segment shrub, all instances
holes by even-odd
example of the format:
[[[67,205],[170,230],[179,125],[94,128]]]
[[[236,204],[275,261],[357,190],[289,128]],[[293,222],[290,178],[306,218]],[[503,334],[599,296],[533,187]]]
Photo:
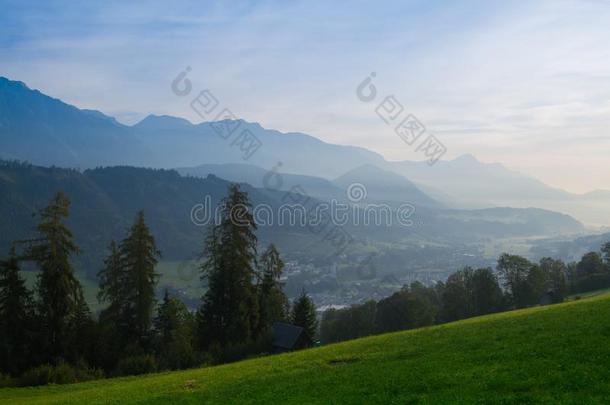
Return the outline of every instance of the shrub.
[[[20,385],[25,386],[33,386],[44,385],[48,384],[52,382],[53,368],[50,364],[45,364],[33,368],[28,370],[21,376],[20,381]]]
[[[182,336],[178,336],[165,347],[159,358],[159,365],[164,369],[172,369],[170,370],[184,369],[195,366],[197,363],[197,357],[192,347],[190,340]]]
[[[104,376],[100,370],[90,369],[85,366],[75,366],[62,362],[57,365],[44,364],[31,369],[24,373],[19,380],[19,385],[24,386],[36,386],[50,384],[67,384],[80,382],[103,378]]]
[[[150,355],[136,355],[121,359],[118,364],[116,369],[114,375],[119,376],[133,375],[137,375],[151,373],[157,371],[157,362],[154,356]]]
[[[0,388],[3,388],[10,387],[14,386],[14,380],[8,375],[1,373],[0,374]]]
[[[272,349],[272,334],[267,334],[256,340],[254,340],[244,343],[230,345],[213,354],[216,363],[229,363],[245,359],[259,357],[269,353]]]
[[[610,275],[603,273],[601,274],[591,274],[586,276],[582,276],[575,280],[572,286],[572,293],[582,293],[586,292],[593,291],[610,287]]]

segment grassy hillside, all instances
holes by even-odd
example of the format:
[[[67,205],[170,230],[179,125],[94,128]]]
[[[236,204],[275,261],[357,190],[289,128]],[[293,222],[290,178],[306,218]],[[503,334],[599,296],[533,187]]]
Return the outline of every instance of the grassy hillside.
[[[299,352],[250,360],[223,366],[147,376],[115,379],[64,386],[0,390],[0,403],[168,403],[253,403],[257,402],[324,403],[405,403],[412,401],[435,403],[444,402],[501,402],[506,403],[559,402],[578,403],[607,402],[610,398],[610,293],[554,306],[541,307],[482,317],[450,324],[368,338]]]

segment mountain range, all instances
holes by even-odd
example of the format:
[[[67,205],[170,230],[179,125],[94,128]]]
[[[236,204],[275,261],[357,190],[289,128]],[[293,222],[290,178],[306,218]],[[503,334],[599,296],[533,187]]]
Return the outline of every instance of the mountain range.
[[[508,169],[499,163],[483,163],[470,154],[430,166],[425,162],[403,161],[387,161],[381,155],[360,147],[329,144],[309,135],[296,132],[286,133],[264,128],[260,124],[237,120],[194,124],[182,118],[150,115],[133,126],[125,125],[98,111],[79,109],[28,87],[24,83],[0,77],[0,159],[26,161],[36,165],[68,167],[81,169],[121,165],[168,169],[176,167],[181,174],[197,176],[213,173],[228,180],[246,182],[256,187],[265,187],[266,179],[275,179],[269,173],[279,173],[283,182],[280,189],[295,185],[308,186],[313,196],[344,197],[348,181],[366,184],[369,195],[374,200],[410,201],[426,206],[472,209],[497,207],[542,208],[571,215],[588,225],[610,225],[610,191],[599,191],[578,195],[550,187],[536,179]],[[255,140],[259,146],[253,153],[244,153],[244,134]]]
[[[13,241],[35,238],[36,213],[45,206],[56,192],[63,191],[71,200],[69,224],[83,253],[76,258],[79,268],[93,278],[100,268],[110,240],[121,240],[139,210],[143,210],[165,260],[173,261],[188,260],[198,257],[207,227],[193,220],[193,206],[206,203],[213,217],[213,209],[226,194],[231,183],[214,175],[203,178],[180,175],[176,170],[154,169],[119,166],[82,170],[46,167],[22,163],[0,161],[0,251],[6,252]],[[259,225],[258,234],[263,245],[270,242],[276,243],[287,258],[304,262],[315,260],[328,264],[352,260],[348,258],[340,259],[340,254],[358,256],[371,249],[388,258],[389,265],[407,272],[430,261],[432,268],[450,268],[457,265],[460,259],[452,255],[468,246],[470,251],[476,253],[480,244],[491,238],[527,238],[542,235],[583,233],[583,225],[569,216],[538,209],[495,208],[474,210],[459,210],[430,206],[415,206],[411,227],[397,221],[374,223],[364,226],[362,211],[349,211],[346,223],[337,226],[333,223],[303,226],[279,220],[280,207],[303,196],[287,191],[258,188],[242,183],[241,188],[248,192],[253,207],[267,205],[278,217],[267,225]],[[419,254],[413,252],[426,252],[427,245],[449,253],[441,264],[437,255]],[[332,198],[311,198],[310,209]],[[347,236],[344,244],[335,238],[338,234]],[[413,263],[405,268],[405,260]]]

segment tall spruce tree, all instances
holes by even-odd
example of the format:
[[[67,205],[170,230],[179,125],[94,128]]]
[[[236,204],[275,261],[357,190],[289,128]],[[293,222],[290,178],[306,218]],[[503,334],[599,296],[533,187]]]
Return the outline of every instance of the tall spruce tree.
[[[108,305],[99,313],[99,336],[97,340],[100,344],[98,351],[100,355],[98,362],[107,370],[113,369],[119,360],[128,338],[126,331],[130,328],[126,321],[126,310],[128,301],[126,296],[124,270],[118,246],[115,241],[111,241],[108,247],[108,255],[104,261],[104,266],[98,274],[99,283],[98,302]]]
[[[115,241],[111,241],[108,248],[109,253],[107,257],[104,261],[104,268],[98,273],[99,285],[98,300],[102,303],[107,303],[108,307],[103,310],[100,315],[100,320],[114,322],[118,328],[126,302],[124,283],[125,279],[120,253],[117,245]]]
[[[256,289],[254,283],[257,239],[255,235],[256,225],[249,209],[250,205],[246,192],[241,191],[238,185],[230,185],[228,196],[220,203],[220,223],[212,228],[206,238],[203,255],[205,259],[201,267],[202,279],[207,280],[208,290],[202,298],[202,304],[197,314],[198,332],[198,340],[202,349],[208,349],[212,346],[222,348],[227,346],[246,343],[255,338],[258,319]]]
[[[38,310],[42,324],[43,343],[50,358],[65,357],[69,352],[69,344],[70,324],[79,308],[83,305],[81,284],[75,276],[73,268],[70,262],[70,256],[80,251],[73,241],[73,236],[71,230],[63,223],[69,216],[70,201],[63,192],[58,192],[52,199],[47,207],[40,211],[40,221],[37,227],[39,238],[32,241],[30,245],[26,256],[36,262],[41,271],[37,280]]]
[[[69,352],[68,359],[74,362],[84,361],[90,365],[94,363],[97,356],[96,353],[98,349],[97,345],[98,341],[97,332],[97,322],[92,319],[91,312],[83,296],[81,295],[71,320],[70,325],[70,344],[68,348]]]
[[[166,288],[162,303],[159,306],[157,315],[153,321],[154,328],[158,339],[158,346],[162,347],[166,346],[170,343],[172,332],[178,328],[181,322],[180,315],[176,309],[176,302],[171,299]]]
[[[118,293],[120,309],[120,318],[119,323],[125,332],[125,336],[130,343],[144,343],[149,336],[154,308],[156,303],[155,294],[155,287],[158,280],[158,274],[154,271],[160,254],[156,246],[154,238],[145,222],[143,211],[137,213],[136,219],[127,236],[121,243],[119,247],[120,263],[116,281],[112,275],[109,284],[120,281],[123,285],[112,291],[111,296]]]
[[[287,317],[288,305],[288,300],[282,289],[280,278],[283,272],[284,264],[275,245],[270,244],[259,260],[261,277],[258,294],[260,315],[259,324],[259,333],[263,333],[271,328],[274,322],[285,320]]]
[[[28,364],[30,336],[32,316],[32,296],[25,284],[25,280],[19,275],[20,269],[18,260],[13,247],[8,258],[0,263],[0,359],[1,371],[7,373],[18,373],[24,370]]]
[[[292,324],[302,327],[311,340],[315,340],[317,332],[318,323],[314,304],[310,297],[306,293],[303,289],[301,294],[294,302],[291,315],[291,320]]]

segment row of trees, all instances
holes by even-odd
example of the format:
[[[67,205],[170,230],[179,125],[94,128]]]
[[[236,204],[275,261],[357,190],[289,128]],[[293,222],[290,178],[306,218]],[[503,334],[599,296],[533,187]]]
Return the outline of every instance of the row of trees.
[[[499,257],[495,271],[490,268],[473,269],[465,268],[450,275],[446,281],[427,287],[417,282],[378,302],[372,301],[338,310],[332,309],[325,312],[322,318],[320,334],[322,342],[326,343],[347,340],[379,333],[408,329],[458,320],[481,315],[536,305],[562,302],[568,294],[574,294],[610,286],[610,243],[605,243],[600,252],[586,253],[579,262],[567,264],[560,260],[545,257],[536,264],[518,255],[503,254]]]
[[[82,345],[90,314],[83,296],[82,288],[75,276],[69,260],[71,255],[79,251],[73,240],[72,233],[63,222],[69,211],[69,200],[61,193],[56,195],[47,207],[40,211],[40,220],[37,227],[38,238],[25,242],[25,252],[19,256],[13,246],[8,259],[1,262],[0,287],[0,343],[2,368],[3,372],[20,373],[32,365],[47,362],[60,357],[75,361],[80,355],[79,350]],[[29,290],[20,274],[20,260],[34,261],[40,270],[34,293]]]
[[[304,291],[291,307],[280,282],[284,264],[277,249],[271,245],[259,256],[256,230],[247,195],[235,184],[221,203],[221,221],[209,230],[202,249],[201,278],[207,288],[197,311],[192,312],[177,298],[166,293],[159,304],[156,295],[159,276],[154,270],[161,255],[141,211],[122,241],[110,243],[108,255],[100,272],[98,297],[104,308],[97,317],[92,316],[71,263],[71,257],[80,252],[67,225],[70,203],[64,193],[58,193],[40,213],[36,239],[15,243],[8,257],[0,262],[0,372],[19,378],[22,384],[81,381],[106,375],[136,374],[161,369],[175,369],[233,360],[270,351],[270,331],[274,322],[283,321],[302,326],[313,341],[318,330],[314,305]],[[391,331],[407,329],[538,304],[543,302],[561,302],[567,294],[610,286],[610,242],[599,252],[588,253],[577,263],[566,264],[548,257],[535,264],[522,257],[505,254],[500,257],[496,269],[463,269],[451,275],[446,281],[429,287],[416,282],[379,302],[372,301],[343,310],[331,310],[324,314],[320,330],[322,341],[331,342]],[[34,288],[29,290],[20,271],[23,263],[33,263],[39,271]]]
[[[22,384],[80,381],[105,375],[137,374],[162,369],[178,369],[214,362],[220,362],[269,351],[271,326],[278,321],[290,322],[303,327],[313,337],[316,331],[315,309],[305,292],[291,307],[280,282],[284,264],[277,249],[271,244],[259,258],[257,251],[256,226],[247,209],[249,205],[247,194],[234,185],[222,203],[221,222],[211,229],[205,241],[202,254],[201,277],[207,288],[198,310],[194,314],[177,297],[170,297],[167,290],[160,304],[155,300],[159,276],[154,270],[161,255],[141,211],[122,241],[110,243],[108,255],[100,272],[98,298],[105,306],[98,317],[93,317],[84,298],[82,286],[76,277],[69,258],[80,252],[66,223],[69,213],[70,202],[63,193],[58,193],[41,212],[36,239],[15,243],[8,258],[0,263],[0,372],[19,378]],[[34,290],[28,289],[20,271],[22,262],[33,262],[39,270]],[[234,220],[235,207],[245,207],[240,221]]]
[[[304,293],[296,300],[290,313],[288,300],[283,291],[280,281],[284,266],[279,254],[274,245],[270,245],[258,259],[257,252],[258,241],[255,232],[257,227],[253,217],[247,193],[241,191],[237,185],[230,186],[228,197],[221,203],[219,224],[213,226],[206,239],[204,249],[204,260],[201,267],[202,273],[202,280],[206,282],[208,287],[196,316],[196,346],[201,350],[227,361],[250,354],[268,350],[269,346],[271,327],[275,322],[284,321],[303,327],[313,340],[316,329],[315,308],[309,297]]]

